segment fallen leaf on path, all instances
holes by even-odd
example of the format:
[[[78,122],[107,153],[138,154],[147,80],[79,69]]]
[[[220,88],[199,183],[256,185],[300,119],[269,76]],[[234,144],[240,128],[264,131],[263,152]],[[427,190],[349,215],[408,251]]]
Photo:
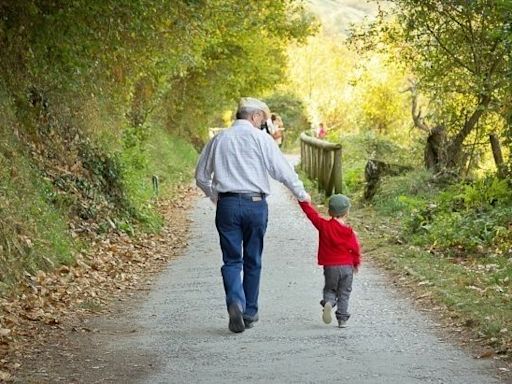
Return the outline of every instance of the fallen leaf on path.
[[[0,381],[7,382],[9,382],[13,380],[13,378],[11,374],[7,372],[3,371],[0,371]]]
[[[490,349],[488,349],[479,354],[476,358],[478,359],[489,358],[495,355],[495,351]]]
[[[11,332],[11,330],[6,328],[0,328],[0,337],[4,337],[9,335]]]

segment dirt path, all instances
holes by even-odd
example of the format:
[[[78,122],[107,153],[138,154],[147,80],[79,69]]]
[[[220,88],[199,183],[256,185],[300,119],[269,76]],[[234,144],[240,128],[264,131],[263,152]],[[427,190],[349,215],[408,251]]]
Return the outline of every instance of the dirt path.
[[[241,334],[233,334],[228,331],[220,271],[220,253],[214,222],[214,206],[206,199],[200,199],[192,213],[193,221],[189,245],[181,257],[173,261],[147,291],[117,305],[112,315],[94,319],[85,323],[77,318],[77,333],[65,328],[60,336],[50,341],[50,346],[27,358],[26,366],[17,383],[240,383],[327,383],[338,381],[362,384],[379,383],[423,383],[484,384],[499,383],[489,361],[477,360],[440,338],[434,323],[415,310],[411,302],[390,288],[384,275],[366,263],[355,280],[351,305],[352,318],[345,329],[322,323],[319,301],[322,283],[322,270],[315,265],[316,234],[294,201],[282,186],[273,184],[274,194],[269,198],[270,218],[266,240],[262,280],[260,322],[253,328]]]

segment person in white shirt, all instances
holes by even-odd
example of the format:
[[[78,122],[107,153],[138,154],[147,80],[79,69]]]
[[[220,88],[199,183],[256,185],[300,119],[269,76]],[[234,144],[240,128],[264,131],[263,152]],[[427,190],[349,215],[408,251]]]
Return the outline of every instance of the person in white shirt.
[[[272,137],[260,129],[263,122],[270,118],[270,110],[265,103],[257,99],[247,97],[240,100],[235,120],[231,127],[223,131],[210,140],[201,153],[196,169],[195,175],[197,186],[217,205],[215,220],[223,256],[222,274],[229,317],[228,328],[235,333],[243,332],[247,328],[251,328],[258,319],[258,302],[263,244],[268,220],[268,210],[266,198],[270,193],[269,176],[283,183],[295,196],[299,201],[310,201],[310,197],[293,168],[284,157]]]

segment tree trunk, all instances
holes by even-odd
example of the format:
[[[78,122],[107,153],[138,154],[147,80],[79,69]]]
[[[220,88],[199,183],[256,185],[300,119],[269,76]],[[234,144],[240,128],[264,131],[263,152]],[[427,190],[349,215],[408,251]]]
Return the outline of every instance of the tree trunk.
[[[463,127],[453,139],[452,139],[447,148],[447,155],[446,164],[448,168],[454,169],[460,166],[462,155],[462,146],[466,138],[472,131],[486,110],[492,98],[488,95],[484,95],[481,100],[479,104],[471,116],[465,123]]]
[[[376,193],[379,186],[380,182],[382,176],[389,175],[394,176],[402,174],[409,171],[413,169],[412,167],[386,163],[378,160],[370,159],[367,163],[365,169],[365,178],[366,184],[364,194],[364,199],[370,201]]]
[[[503,179],[505,178],[506,174],[505,166],[501,149],[501,146],[498,138],[495,132],[489,135],[489,137],[490,141],[493,155],[497,169],[497,172],[498,178]]]
[[[427,143],[425,147],[424,155],[424,159],[425,167],[435,173],[439,172],[444,166],[446,162],[446,136],[445,132],[444,127],[438,126],[431,130],[429,135],[427,139]]]

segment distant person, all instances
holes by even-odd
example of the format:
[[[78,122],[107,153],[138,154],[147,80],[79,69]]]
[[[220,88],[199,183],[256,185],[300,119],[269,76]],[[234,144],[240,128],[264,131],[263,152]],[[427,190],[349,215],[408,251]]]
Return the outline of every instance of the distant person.
[[[350,201],[345,195],[335,194],[329,200],[329,211],[330,219],[323,218],[310,202],[299,202],[300,206],[319,233],[318,262],[324,269],[324,280],[323,297],[320,303],[323,307],[323,321],[328,325],[332,320],[332,309],[336,307],[335,315],[337,319],[339,328],[343,327],[350,316],[348,312],[349,299],[352,289],[353,274],[358,272],[361,261],[359,240],[352,228],[345,223],[344,219],[348,216],[350,208]]]
[[[272,114],[271,118],[273,131],[271,135],[278,146],[279,147],[281,147],[283,142],[283,137],[284,125],[282,119],[279,115],[276,114]]]
[[[272,137],[260,129],[263,122],[270,118],[270,110],[264,102],[253,98],[243,98],[239,104],[235,121],[231,127],[219,133],[206,145],[201,154],[196,169],[195,176],[198,187],[216,204],[216,216],[215,221],[223,257],[223,265],[221,269],[229,318],[228,329],[235,333],[243,332],[247,328],[251,328],[259,318],[258,303],[263,245],[268,219],[267,197],[270,193],[269,176],[281,182],[301,201],[311,201],[309,196],[293,168],[274,143]]]
[[[319,124],[318,135],[317,133],[318,138],[323,139],[326,137],[327,133],[327,128],[323,125],[325,124],[321,123]]]

